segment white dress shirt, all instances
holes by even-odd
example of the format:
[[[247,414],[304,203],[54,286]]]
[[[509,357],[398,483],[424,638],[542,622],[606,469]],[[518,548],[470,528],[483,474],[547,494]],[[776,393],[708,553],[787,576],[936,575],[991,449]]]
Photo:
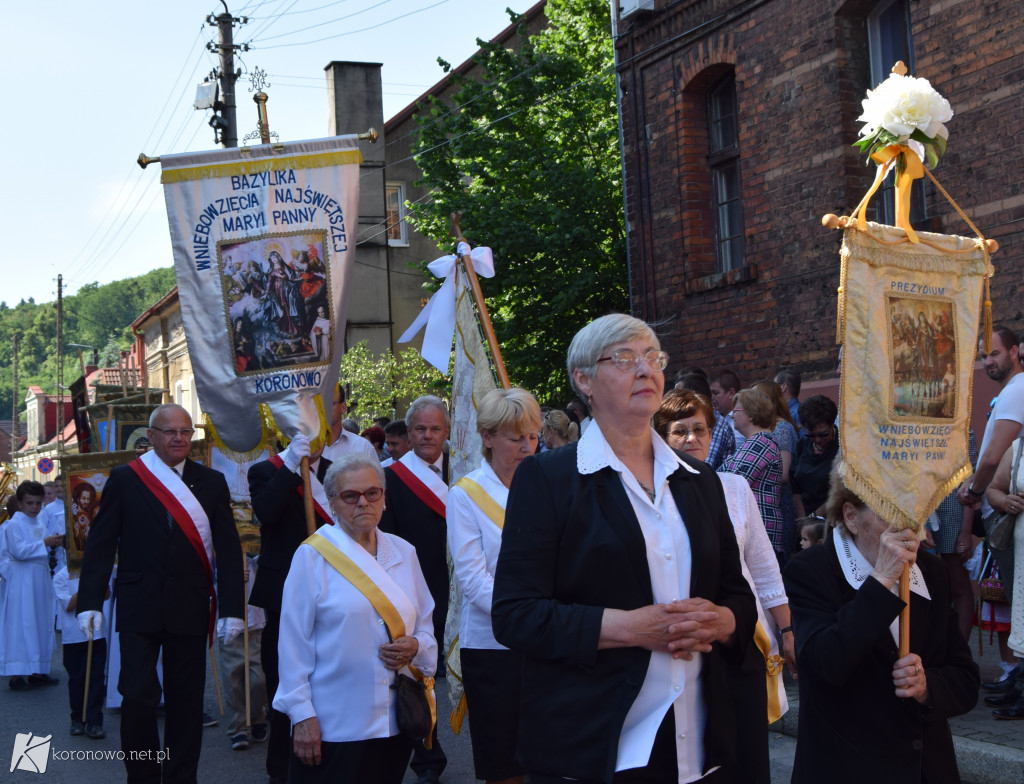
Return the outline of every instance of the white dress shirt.
[[[501,544],[502,531],[462,488],[456,485],[449,490],[447,505],[447,537],[454,570],[463,598],[460,622],[459,648],[506,650],[494,638],[491,621],[491,612],[494,572]],[[487,494],[504,510],[507,504],[508,490],[485,460],[480,467],[465,477],[476,481]]]
[[[391,737],[398,733],[393,702],[395,673],[387,669],[377,654],[380,646],[389,642],[385,624],[368,599],[310,546],[300,546],[295,554],[284,586],[279,640],[280,682],[272,707],[288,715],[292,724],[317,716],[324,742],[342,742]],[[432,614],[434,605],[413,547],[402,539],[377,530],[377,563],[405,596],[406,601],[398,601],[386,591],[402,617],[408,635],[415,637],[420,645],[412,661],[426,676],[434,673],[437,660],[437,645],[433,637]],[[351,557],[358,546],[337,524],[319,528],[317,532]]]
[[[577,467],[581,474],[595,473],[608,466],[618,473],[640,525],[646,544],[647,559],[655,604],[689,598],[692,557],[687,529],[668,486],[668,477],[677,470],[696,471],[681,461],[654,430],[650,430],[654,453],[654,501],[649,497],[638,481],[613,452],[595,420],[580,439],[577,454]],[[619,739],[616,771],[647,766],[660,723],[671,706],[674,711],[679,784],[695,781],[703,776],[704,749],[703,744],[706,716],[700,679],[703,655],[696,653],[691,661],[675,659],[668,653],[652,652],[644,682],[626,717]]]
[[[370,442],[361,436],[342,429],[338,439],[324,449],[322,455],[333,462],[347,454],[354,453],[364,453],[378,460],[379,458],[376,450]]]

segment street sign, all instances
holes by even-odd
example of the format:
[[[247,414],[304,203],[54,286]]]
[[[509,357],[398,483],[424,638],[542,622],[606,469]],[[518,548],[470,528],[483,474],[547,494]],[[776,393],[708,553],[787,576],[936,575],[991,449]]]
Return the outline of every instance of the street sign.
[[[37,467],[40,472],[44,474],[48,474],[54,470],[54,462],[49,458],[43,457],[37,463]]]

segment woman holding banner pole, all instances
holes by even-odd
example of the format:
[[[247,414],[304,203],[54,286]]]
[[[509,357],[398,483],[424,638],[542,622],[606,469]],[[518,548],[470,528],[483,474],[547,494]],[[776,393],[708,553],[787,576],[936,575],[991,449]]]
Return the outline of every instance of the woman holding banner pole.
[[[448,545],[463,599],[459,634],[460,654],[476,778],[492,783],[521,784],[525,770],[515,760],[518,733],[521,669],[521,655],[500,645],[494,638],[491,621],[491,607],[494,573],[500,547],[509,486],[520,463],[536,451],[541,422],[540,407],[532,394],[520,388],[491,390],[483,399],[477,411],[477,429],[481,436],[484,461],[479,469],[468,474],[449,491],[446,507]]]

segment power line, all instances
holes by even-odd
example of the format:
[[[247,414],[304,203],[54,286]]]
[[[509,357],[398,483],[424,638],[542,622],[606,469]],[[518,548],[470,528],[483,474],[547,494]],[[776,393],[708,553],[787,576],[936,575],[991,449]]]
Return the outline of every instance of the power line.
[[[253,47],[252,43],[258,39],[250,39],[250,48],[269,49],[297,46],[304,46],[369,31],[417,14],[421,13],[449,2],[449,0],[440,0],[440,1],[427,6],[401,15],[368,27],[308,41]]]
[[[381,1],[355,12],[333,19],[311,25],[288,32],[270,36],[260,40],[272,40],[293,35],[313,29],[321,27],[355,17],[393,1],[394,0],[379,0]]]
[[[335,2],[309,9],[305,9],[291,12],[292,15],[304,14],[319,11],[334,6],[349,2],[349,0],[335,0]],[[268,18],[266,17],[254,17],[250,15],[249,20],[260,20]]]

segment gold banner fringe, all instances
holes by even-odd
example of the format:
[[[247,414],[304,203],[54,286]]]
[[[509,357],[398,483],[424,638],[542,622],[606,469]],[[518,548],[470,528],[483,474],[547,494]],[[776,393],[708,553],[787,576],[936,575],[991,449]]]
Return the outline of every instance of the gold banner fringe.
[[[916,521],[907,516],[890,501],[879,493],[865,478],[850,465],[844,455],[839,470],[839,474],[848,488],[864,501],[878,516],[898,529],[909,529],[914,531],[919,537],[923,539],[923,528],[928,516],[941,504],[942,500],[957,488],[974,471],[969,464],[962,467],[952,476],[942,484],[932,496],[927,505],[930,510],[924,520]]]
[[[236,452],[225,445],[219,436],[213,423],[209,416],[204,414],[207,438],[226,456],[240,464],[254,461],[264,449],[275,453],[277,442],[285,446],[292,440],[284,435],[277,423],[269,406],[265,403],[259,403],[262,431],[259,442],[248,452]],[[318,432],[311,437],[311,450],[315,451],[330,439],[330,425],[326,415],[322,397],[316,394],[315,399],[320,424]]]

